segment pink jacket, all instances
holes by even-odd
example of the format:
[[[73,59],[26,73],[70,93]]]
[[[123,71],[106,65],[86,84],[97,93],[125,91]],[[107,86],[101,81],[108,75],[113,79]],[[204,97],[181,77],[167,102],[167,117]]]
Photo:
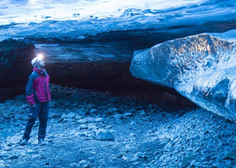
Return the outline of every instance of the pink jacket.
[[[33,71],[29,77],[28,82],[26,88],[26,94],[27,100],[30,105],[41,102],[46,102],[51,100],[51,94],[49,88],[49,78],[50,78],[45,69],[42,69],[42,70],[35,67],[34,66]]]

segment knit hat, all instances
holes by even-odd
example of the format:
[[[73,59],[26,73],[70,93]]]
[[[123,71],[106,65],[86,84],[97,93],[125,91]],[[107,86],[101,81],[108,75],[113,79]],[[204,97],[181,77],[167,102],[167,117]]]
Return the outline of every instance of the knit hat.
[[[42,54],[38,54],[38,56],[34,58],[31,62],[31,65],[34,66],[41,60],[43,59],[43,55]]]

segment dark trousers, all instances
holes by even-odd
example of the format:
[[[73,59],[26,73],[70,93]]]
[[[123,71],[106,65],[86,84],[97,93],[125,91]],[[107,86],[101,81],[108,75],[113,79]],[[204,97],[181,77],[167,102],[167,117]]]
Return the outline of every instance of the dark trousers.
[[[48,117],[49,107],[49,102],[44,102],[42,103],[37,103],[35,104],[35,108],[30,107],[30,113],[29,118],[26,125],[25,131],[23,137],[23,139],[29,140],[30,138],[30,136],[31,130],[38,116],[39,118],[39,126],[38,135],[38,139],[44,139],[46,135],[46,130]]]

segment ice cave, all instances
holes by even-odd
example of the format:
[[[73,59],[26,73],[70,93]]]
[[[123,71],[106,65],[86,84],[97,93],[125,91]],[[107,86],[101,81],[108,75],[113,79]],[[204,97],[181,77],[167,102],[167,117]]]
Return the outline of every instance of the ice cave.
[[[232,0],[134,0],[124,1],[108,0],[0,0],[0,142],[0,167],[47,167],[120,168],[189,167],[208,167],[215,168],[236,167],[236,129],[236,2]],[[39,54],[44,54],[45,68],[50,77],[50,88],[52,96],[49,107],[48,125],[47,129],[46,144],[37,145],[37,130],[41,123],[37,120],[31,133],[32,137],[27,145],[23,147],[18,143],[22,136],[27,119],[29,107],[27,100],[26,85],[33,68],[30,62]]]

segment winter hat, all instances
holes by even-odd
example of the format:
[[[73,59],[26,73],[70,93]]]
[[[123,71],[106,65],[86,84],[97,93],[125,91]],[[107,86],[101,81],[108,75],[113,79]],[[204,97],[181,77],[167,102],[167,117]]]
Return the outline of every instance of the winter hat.
[[[38,57],[34,58],[31,62],[31,65],[34,66],[39,60],[39,58]]]
[[[37,65],[38,62],[43,59],[43,55],[42,54],[38,54],[38,56],[34,58],[31,62],[32,67],[33,66]]]

